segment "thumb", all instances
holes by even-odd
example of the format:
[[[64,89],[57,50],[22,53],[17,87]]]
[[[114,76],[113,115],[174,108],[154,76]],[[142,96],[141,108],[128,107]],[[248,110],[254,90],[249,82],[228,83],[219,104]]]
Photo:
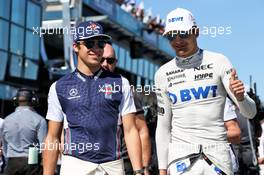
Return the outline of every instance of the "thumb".
[[[234,69],[232,69],[230,80],[236,80],[237,78],[236,70]]]

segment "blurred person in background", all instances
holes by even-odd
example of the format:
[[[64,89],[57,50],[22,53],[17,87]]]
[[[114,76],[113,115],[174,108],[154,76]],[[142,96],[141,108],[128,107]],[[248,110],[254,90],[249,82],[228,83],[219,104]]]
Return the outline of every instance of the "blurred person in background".
[[[3,125],[4,119],[0,118],[0,173],[4,173],[3,172],[5,164],[5,159],[3,153]]]
[[[13,99],[14,104],[17,106],[14,112],[7,116],[4,121],[3,128],[3,147],[4,155],[7,159],[7,167],[6,171],[7,175],[38,175],[42,174],[42,168],[40,160],[40,154],[37,154],[40,152],[41,146],[43,142],[47,132],[47,127],[46,120],[35,111],[33,107],[38,105],[38,98],[34,91],[26,88],[22,88],[18,90],[16,95]]]
[[[227,131],[227,138],[230,148],[230,150],[229,150],[232,163],[233,174],[234,173],[238,172],[239,166],[238,160],[233,147],[232,144],[239,144],[241,139],[241,132],[240,128],[238,124],[237,117],[235,110],[235,108],[233,104],[229,98],[226,98],[226,101],[224,111],[224,125]]]
[[[148,128],[146,122],[144,118],[144,109],[143,111],[141,100],[137,94],[136,93],[138,92],[134,92],[134,100],[137,112],[135,114],[135,121],[137,129],[138,129],[141,142],[142,154],[142,158],[143,166],[145,170],[145,175],[149,175],[151,159],[151,146]],[[118,60],[116,57],[115,51],[111,44],[109,43],[108,42],[104,48],[104,51],[103,56],[101,62],[101,66],[105,69],[111,72],[114,72],[117,65]],[[126,175],[133,175],[133,169],[129,158],[128,155],[126,146],[123,143],[122,150],[122,156],[124,160],[124,164],[126,173]]]
[[[263,131],[261,137],[259,139],[260,144],[258,150],[259,154],[258,161],[260,168],[260,174],[263,175],[264,175],[264,133]],[[264,130],[264,121],[262,118],[261,123],[262,131]]]
[[[241,139],[240,143],[234,143],[233,145],[235,153],[238,159],[239,167],[239,169],[237,173],[234,174],[239,175],[259,175],[259,171],[258,158],[259,156],[257,148],[259,145],[259,139],[257,139],[261,136],[262,132],[260,121],[259,111],[257,109],[257,113],[256,116],[252,119],[248,119],[244,116],[236,105],[232,102],[234,108],[236,113],[239,126],[241,130]],[[256,104],[257,104],[257,102],[254,97],[253,89],[247,87],[246,90],[247,94],[253,99],[254,99]]]

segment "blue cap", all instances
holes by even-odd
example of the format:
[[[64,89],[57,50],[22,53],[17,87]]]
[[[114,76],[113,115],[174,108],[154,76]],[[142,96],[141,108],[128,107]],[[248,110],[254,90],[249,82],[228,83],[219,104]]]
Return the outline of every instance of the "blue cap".
[[[104,39],[111,40],[112,38],[110,36],[103,33],[103,28],[99,23],[92,21],[88,21],[86,22],[82,22],[76,27],[74,35],[74,40],[75,42],[92,38],[97,37],[103,38]]]

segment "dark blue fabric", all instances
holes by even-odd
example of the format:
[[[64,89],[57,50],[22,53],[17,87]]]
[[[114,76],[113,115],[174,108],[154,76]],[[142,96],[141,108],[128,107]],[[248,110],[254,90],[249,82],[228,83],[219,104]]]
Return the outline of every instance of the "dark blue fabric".
[[[61,78],[56,84],[56,92],[63,111],[66,115],[67,120],[70,133],[70,139],[71,145],[78,144],[77,148],[72,145],[71,151],[65,149],[64,153],[81,159],[96,163],[101,163],[118,159],[116,150],[118,145],[116,137],[117,133],[119,109],[123,95],[122,92],[122,80],[120,75],[105,71],[102,72],[98,79],[95,79],[94,76],[87,76],[76,70],[76,71]],[[107,83],[114,87],[119,87],[118,91],[107,94],[104,87]],[[90,145],[85,150],[80,146],[84,144]],[[65,142],[67,142],[68,136],[65,132]]]

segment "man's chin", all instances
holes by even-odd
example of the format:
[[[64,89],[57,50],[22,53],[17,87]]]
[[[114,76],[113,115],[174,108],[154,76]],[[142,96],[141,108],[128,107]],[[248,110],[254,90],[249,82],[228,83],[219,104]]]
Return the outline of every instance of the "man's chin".
[[[99,61],[92,61],[88,63],[89,66],[96,67],[101,65]]]
[[[185,58],[189,56],[189,54],[187,52],[183,51],[179,51],[178,53],[177,51],[177,56],[183,58]]]

